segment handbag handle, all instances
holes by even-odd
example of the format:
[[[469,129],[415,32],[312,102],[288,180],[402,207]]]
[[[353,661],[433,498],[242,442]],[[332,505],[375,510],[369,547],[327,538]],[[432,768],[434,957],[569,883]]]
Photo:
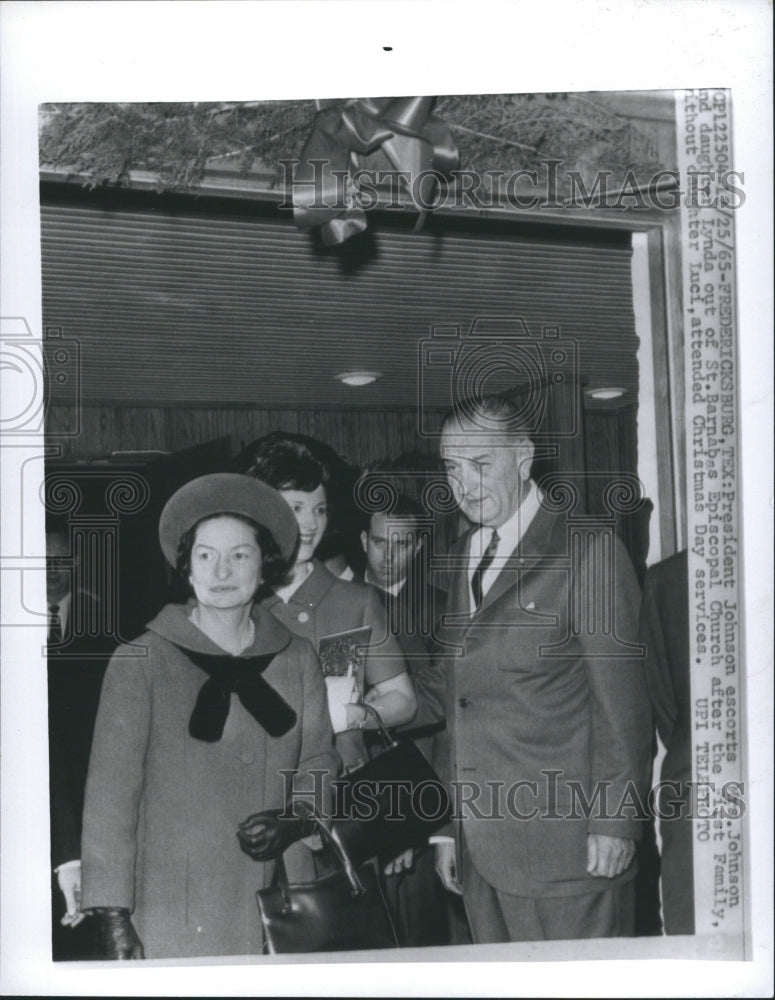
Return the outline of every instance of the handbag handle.
[[[334,856],[339,866],[343,871],[348,881],[353,896],[365,895],[367,891],[360,880],[353,864],[335,828],[330,828],[316,815],[312,819],[324,845]],[[282,901],[283,912],[290,912],[292,909],[287,872],[282,854],[276,860],[276,870]]]
[[[397,741],[391,737],[383,722],[379,713],[373,706],[363,701],[361,705],[367,713],[371,713],[377,722],[378,729],[385,745],[385,749],[388,750],[398,745]]]

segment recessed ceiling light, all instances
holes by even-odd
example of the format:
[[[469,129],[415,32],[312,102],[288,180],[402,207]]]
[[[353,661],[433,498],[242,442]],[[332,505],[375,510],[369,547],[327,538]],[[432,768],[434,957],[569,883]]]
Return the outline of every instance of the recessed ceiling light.
[[[348,386],[363,386],[374,382],[382,377],[382,373],[375,371],[356,370],[337,374],[335,378]]]
[[[599,388],[587,390],[586,394],[591,398],[603,400],[609,400],[618,398],[624,395],[626,391],[622,388],[616,387],[612,387],[608,388]]]

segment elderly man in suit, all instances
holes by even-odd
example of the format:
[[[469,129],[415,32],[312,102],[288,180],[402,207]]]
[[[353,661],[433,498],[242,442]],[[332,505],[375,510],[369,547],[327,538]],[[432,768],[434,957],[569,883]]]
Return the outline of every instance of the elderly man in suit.
[[[632,935],[633,929],[634,840],[638,837],[650,760],[650,718],[638,634],[639,590],[630,561],[610,529],[551,512],[530,475],[534,446],[520,423],[520,413],[508,399],[493,397],[466,402],[445,420],[441,441],[442,456],[457,503],[472,525],[451,553],[452,577],[442,636],[460,652],[448,658],[447,730],[437,738],[436,769],[451,782],[456,803],[455,840],[436,838],[436,870],[448,891],[462,893],[475,943]]]

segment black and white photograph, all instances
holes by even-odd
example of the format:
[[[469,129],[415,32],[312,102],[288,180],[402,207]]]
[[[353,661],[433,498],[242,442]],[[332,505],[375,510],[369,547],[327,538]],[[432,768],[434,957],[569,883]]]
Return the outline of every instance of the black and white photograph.
[[[581,13],[606,23],[602,4],[559,5],[569,30],[552,40],[534,3],[480,5],[475,28],[492,39],[465,46],[448,15],[474,20],[472,4],[298,3],[287,4],[45,4],[52,16],[112,51],[104,32],[147,39],[147,52],[40,83],[20,59],[5,64],[3,194],[2,907],[4,993],[212,995],[767,995],[772,921],[772,574],[772,147],[765,101],[773,59],[756,32],[772,22],[766,4],[624,4],[606,29],[617,72],[590,72],[601,47]],[[674,60],[702,11],[718,17],[717,32],[698,27],[698,44],[726,54],[712,74],[695,52],[680,73],[637,42],[668,38],[671,13],[685,35],[664,44]],[[53,40],[28,3],[7,4],[12,38]],[[516,30],[524,13],[544,56],[514,39],[523,67],[510,69],[501,29]],[[196,36],[176,79],[153,57]],[[225,38],[242,54],[241,28],[256,38],[252,66],[232,66]],[[545,63],[573,51],[581,71]],[[746,84],[734,46],[756,71]],[[136,21],[160,18],[151,41]]]

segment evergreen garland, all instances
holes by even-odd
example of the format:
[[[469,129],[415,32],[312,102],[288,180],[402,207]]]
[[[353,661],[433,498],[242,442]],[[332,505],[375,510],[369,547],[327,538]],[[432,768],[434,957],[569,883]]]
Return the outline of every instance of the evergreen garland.
[[[313,101],[257,101],[237,103],[128,103],[48,104],[41,108],[40,166],[79,175],[87,186],[128,184],[130,170],[148,171],[156,176],[158,190],[195,190],[216,158],[242,176],[256,170],[280,177],[279,160],[299,157],[317,109]],[[660,168],[652,143],[625,119],[605,106],[605,95],[556,94],[441,96],[434,111],[448,123],[460,153],[460,168],[482,172],[489,170],[538,170],[547,159],[561,160],[565,169],[581,169],[584,174],[607,168],[620,180],[630,169],[640,174]]]

